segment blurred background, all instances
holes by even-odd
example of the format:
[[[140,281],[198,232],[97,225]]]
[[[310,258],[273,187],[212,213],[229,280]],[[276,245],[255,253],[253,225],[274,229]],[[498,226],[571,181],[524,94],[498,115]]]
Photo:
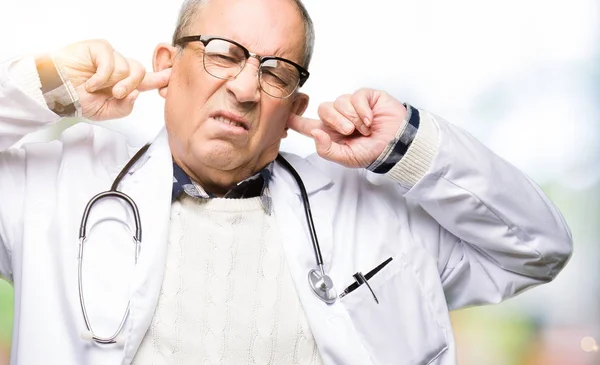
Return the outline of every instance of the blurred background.
[[[383,89],[400,100],[431,111],[464,128],[537,181],[563,213],[573,232],[575,253],[567,267],[554,282],[527,292],[500,305],[466,309],[453,313],[460,365],[600,365],[600,223],[600,3],[596,0],[546,1],[538,0],[326,0],[304,0],[315,23],[317,38],[310,79],[303,90],[312,97],[306,116],[316,117],[317,105],[364,86]],[[153,49],[158,42],[169,42],[181,1],[153,2],[112,0],[96,1],[57,0],[0,0],[0,60],[21,55],[51,51],[73,42],[93,38],[106,38],[125,56],[135,58],[150,69]],[[112,124],[149,139],[162,125],[162,101],[155,92],[141,95],[133,115]],[[10,284],[0,280],[0,364],[8,361],[12,315],[12,290]],[[312,141],[293,133],[284,142],[283,149],[305,155],[314,151]],[[28,137],[25,141],[53,139],[62,128],[77,121],[65,120],[61,125]]]

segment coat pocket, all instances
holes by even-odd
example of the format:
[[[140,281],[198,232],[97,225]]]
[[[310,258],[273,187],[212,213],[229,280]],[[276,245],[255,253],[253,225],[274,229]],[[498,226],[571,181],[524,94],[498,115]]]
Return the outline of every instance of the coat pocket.
[[[425,295],[412,266],[401,256],[393,260],[368,281],[380,304],[375,301],[372,293],[366,285],[362,285],[344,297],[340,301],[346,308],[359,336],[376,364],[413,365],[432,365],[446,351],[448,344],[446,330],[432,308],[433,304]]]

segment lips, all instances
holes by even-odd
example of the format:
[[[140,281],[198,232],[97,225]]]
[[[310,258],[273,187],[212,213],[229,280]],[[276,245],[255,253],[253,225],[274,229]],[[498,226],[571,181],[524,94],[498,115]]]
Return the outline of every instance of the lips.
[[[242,117],[236,115],[231,113],[223,112],[217,112],[213,114],[210,117],[220,122],[236,127],[241,127],[247,131],[250,129],[250,125],[248,121]]]

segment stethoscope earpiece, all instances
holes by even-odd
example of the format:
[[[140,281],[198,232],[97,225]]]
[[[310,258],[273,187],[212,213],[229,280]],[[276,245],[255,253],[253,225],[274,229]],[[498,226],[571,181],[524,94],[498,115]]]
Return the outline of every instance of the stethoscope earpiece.
[[[125,338],[121,333],[112,340],[105,340],[99,339],[95,337],[91,330],[87,330],[80,333],[80,335],[81,339],[85,341],[91,342],[93,341],[102,344],[109,344],[113,343],[117,344],[117,346],[123,347],[125,343]]]

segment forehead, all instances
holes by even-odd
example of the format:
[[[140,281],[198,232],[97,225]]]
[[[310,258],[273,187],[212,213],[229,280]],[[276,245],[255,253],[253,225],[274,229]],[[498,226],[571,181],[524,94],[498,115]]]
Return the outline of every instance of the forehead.
[[[304,27],[300,13],[292,0],[211,0],[198,11],[190,27],[192,34],[198,34],[220,36],[234,40],[245,46],[252,52],[262,55],[274,55],[289,58],[300,63],[302,55],[304,40]]]

